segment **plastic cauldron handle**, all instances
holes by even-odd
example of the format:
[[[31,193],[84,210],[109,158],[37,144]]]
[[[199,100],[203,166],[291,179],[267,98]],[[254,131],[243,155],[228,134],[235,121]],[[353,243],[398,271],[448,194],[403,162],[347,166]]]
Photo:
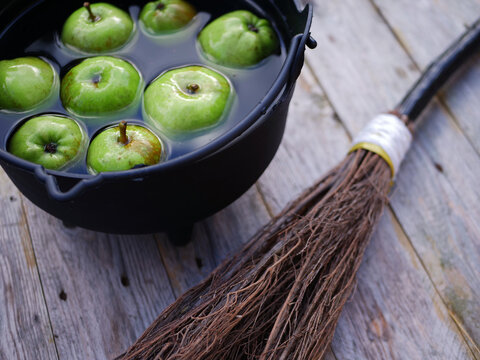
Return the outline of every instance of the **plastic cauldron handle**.
[[[304,54],[307,47],[314,50],[317,46],[317,42],[312,36],[310,31],[312,23],[313,15],[313,5],[308,3],[304,10],[307,14],[306,30],[303,34],[299,34],[293,38],[293,41],[298,41],[298,46],[295,53],[294,63],[291,69],[289,82],[294,83],[300,75],[304,62]],[[299,41],[297,37],[301,37]]]
[[[290,82],[295,82],[298,78],[300,74],[303,67],[305,58],[304,55],[307,45],[310,49],[314,49],[317,47],[317,43],[310,33],[303,35],[297,35],[299,39],[297,39],[298,43],[299,43],[295,54],[295,59],[290,74]]]
[[[79,180],[72,188],[65,192],[62,191],[59,186],[56,177],[47,173],[43,167],[40,166],[35,168],[34,172],[37,179],[44,183],[48,194],[51,198],[60,202],[67,202],[73,200],[80,195],[87,189],[95,186],[101,183],[103,179],[101,174],[94,176],[90,178]]]

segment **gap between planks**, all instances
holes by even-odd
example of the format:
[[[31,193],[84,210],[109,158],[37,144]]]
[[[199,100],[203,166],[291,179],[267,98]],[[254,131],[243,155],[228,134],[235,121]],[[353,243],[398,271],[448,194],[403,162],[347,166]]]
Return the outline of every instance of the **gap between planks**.
[[[22,213],[25,219],[25,223],[26,231],[30,244],[32,248],[33,256],[35,263],[35,269],[37,274],[41,292],[46,311],[54,348],[58,360],[60,360],[60,357],[56,341],[56,337],[54,331],[49,309],[42,280],[38,264],[36,252],[33,242],[31,234],[29,222],[25,206],[25,200],[23,195],[17,190],[21,203]]]
[[[442,294],[439,290],[436,284],[433,280],[423,260],[418,252],[414,246],[412,240],[407,235],[405,230],[401,224],[391,205],[388,205],[388,210],[391,214],[395,225],[399,228],[404,235],[409,244],[409,246],[413,252],[417,260],[426,274],[434,289],[437,294],[445,307],[450,318],[457,328],[459,333],[464,340],[474,359],[480,359],[480,349],[474,340],[467,331],[457,317],[449,308]]]
[[[391,33],[394,37],[409,59],[419,72],[422,72],[422,68],[411,53],[409,48],[385,16],[374,0],[368,0],[378,15],[386,25]],[[450,120],[452,124],[465,138],[475,152],[480,156],[480,153],[472,142],[470,138],[463,130],[458,119],[448,104],[446,100],[444,95],[442,95],[441,90],[434,98],[439,104],[442,109],[446,114],[448,119]],[[454,79],[455,75],[454,74],[450,80]]]

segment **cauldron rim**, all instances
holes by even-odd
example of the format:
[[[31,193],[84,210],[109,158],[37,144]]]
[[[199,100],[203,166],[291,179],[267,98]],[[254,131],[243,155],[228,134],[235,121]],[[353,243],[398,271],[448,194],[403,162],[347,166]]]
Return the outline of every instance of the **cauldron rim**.
[[[303,51],[310,38],[309,30],[311,27],[313,15],[313,7],[309,2],[302,11],[298,10],[299,14],[307,17],[303,34],[299,33],[292,37],[287,56],[277,77],[270,89],[260,102],[237,124],[225,133],[204,146],[171,160],[151,166],[117,172],[105,172],[94,175],[69,173],[64,171],[46,169],[42,166],[17,157],[5,150],[0,149],[0,159],[6,163],[34,173],[41,181],[45,182],[50,194],[59,201],[66,201],[83,191],[82,187],[94,186],[105,181],[113,181],[117,179],[130,179],[139,178],[168,171],[173,168],[177,168],[189,165],[220,150],[240,136],[257,122],[261,117],[266,115],[271,106],[275,104],[278,99],[289,85],[293,86],[303,64]],[[85,186],[77,186],[67,195],[58,189],[56,178],[79,180],[79,185]]]

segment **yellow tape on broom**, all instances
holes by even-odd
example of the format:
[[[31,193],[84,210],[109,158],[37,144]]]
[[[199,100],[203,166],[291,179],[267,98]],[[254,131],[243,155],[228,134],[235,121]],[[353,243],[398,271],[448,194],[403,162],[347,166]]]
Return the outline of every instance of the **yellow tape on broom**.
[[[349,152],[352,152],[356,150],[363,149],[377,154],[385,160],[391,169],[393,180],[410,146],[412,139],[412,135],[404,122],[395,115],[391,114],[381,114],[368,123],[366,127],[355,137],[351,148]]]

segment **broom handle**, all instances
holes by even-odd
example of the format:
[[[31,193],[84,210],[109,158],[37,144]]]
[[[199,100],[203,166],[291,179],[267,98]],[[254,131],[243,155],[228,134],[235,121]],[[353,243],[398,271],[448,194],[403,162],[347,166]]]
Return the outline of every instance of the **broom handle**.
[[[480,18],[464,34],[429,66],[421,77],[397,107],[396,111],[403,115],[407,116],[410,122],[414,122],[427,105],[449,78],[477,49],[480,44]]]

